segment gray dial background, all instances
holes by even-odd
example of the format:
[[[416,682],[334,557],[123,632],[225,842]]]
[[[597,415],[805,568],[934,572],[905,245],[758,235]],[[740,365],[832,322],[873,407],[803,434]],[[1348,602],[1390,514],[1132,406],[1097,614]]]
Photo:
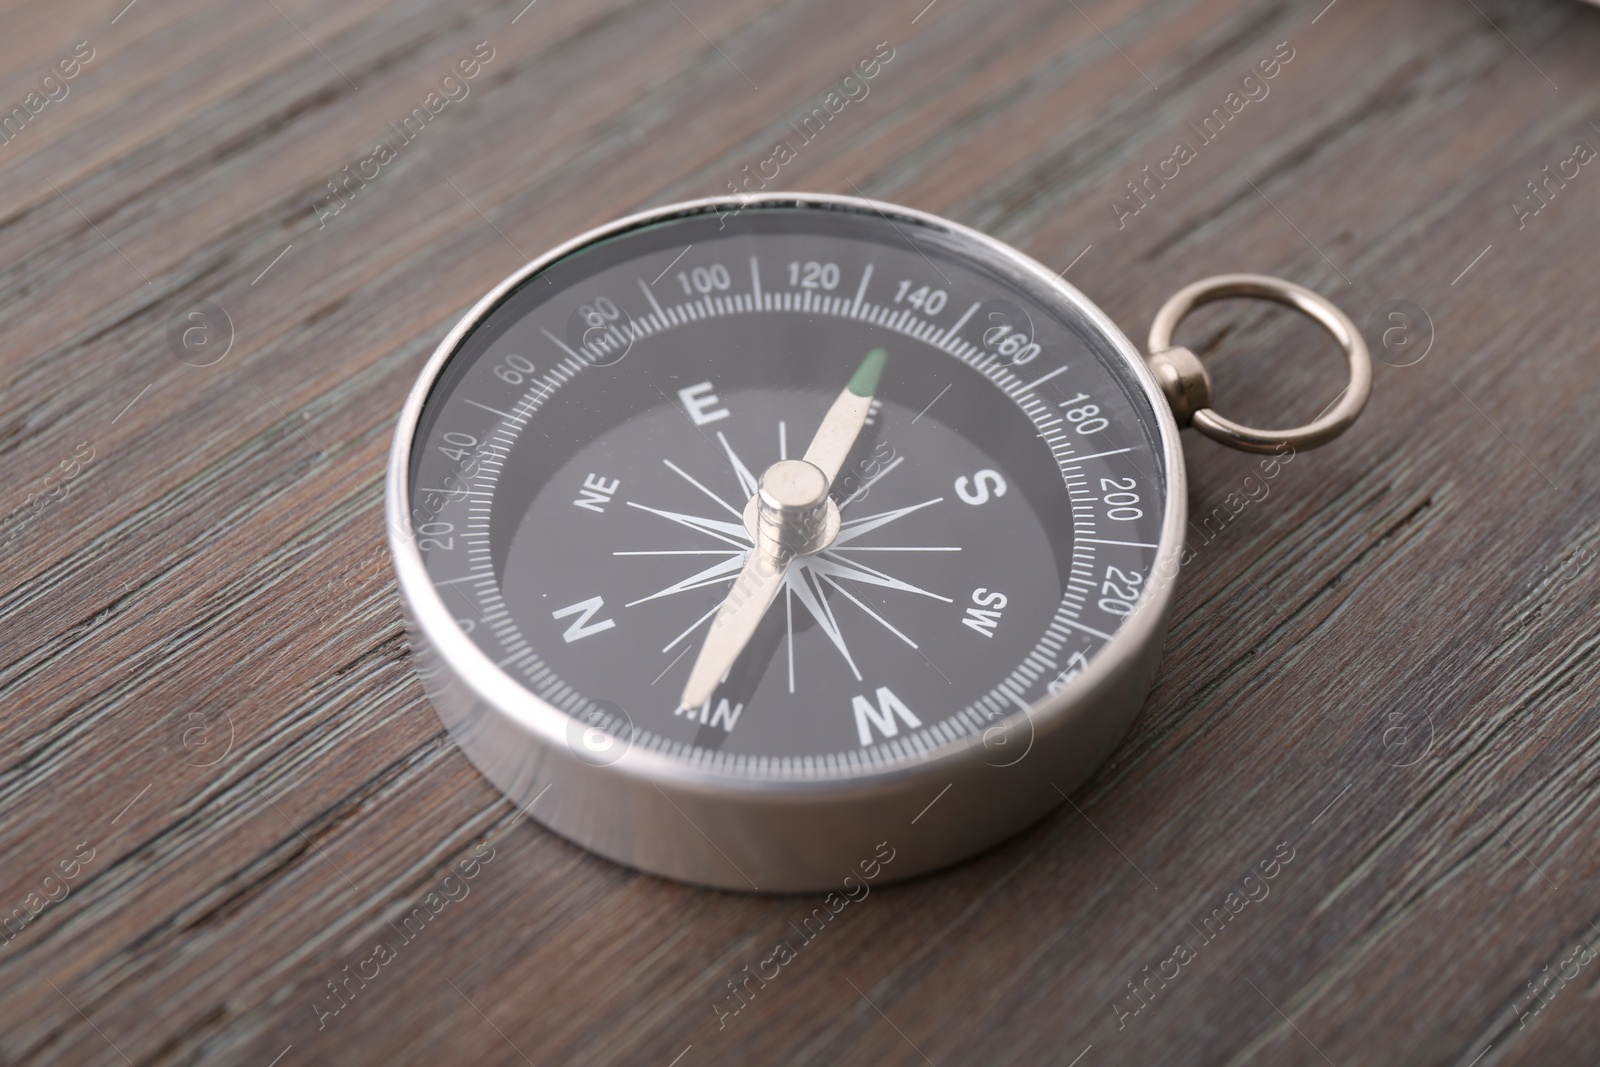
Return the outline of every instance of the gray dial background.
[[[1004,273],[982,250],[861,213],[765,209],[723,219],[708,214],[625,234],[566,258],[522,285],[461,345],[427,403],[412,460],[413,527],[431,575],[476,644],[551,705],[631,733],[633,742],[746,774],[831,775],[913,758],[975,732],[1065,684],[1112,635],[1147,579],[1165,503],[1165,482],[1148,402],[1107,341],[1070,306]],[[820,555],[779,599],[711,706],[691,716],[676,701],[715,605],[729,590],[742,550],[737,515],[749,496],[729,452],[754,476],[779,456],[781,422],[789,456],[799,456],[832,399],[871,346],[891,352],[878,409],[835,485],[846,528],[917,506]],[[1039,346],[1006,351],[1014,334]]]

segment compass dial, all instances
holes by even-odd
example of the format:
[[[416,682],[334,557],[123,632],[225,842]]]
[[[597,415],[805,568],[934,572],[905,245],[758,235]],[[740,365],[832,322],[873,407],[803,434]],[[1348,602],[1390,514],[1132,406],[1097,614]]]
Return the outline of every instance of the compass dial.
[[[1169,492],[1157,419],[1140,381],[1099,324],[1036,272],[962,235],[867,210],[767,203],[737,211],[688,213],[581,245],[508,291],[451,353],[427,397],[412,444],[407,479],[411,533],[438,596],[483,655],[546,704],[631,744],[729,776],[817,779],[859,776],[964,745],[1072,682],[1137,609],[1156,558]]]

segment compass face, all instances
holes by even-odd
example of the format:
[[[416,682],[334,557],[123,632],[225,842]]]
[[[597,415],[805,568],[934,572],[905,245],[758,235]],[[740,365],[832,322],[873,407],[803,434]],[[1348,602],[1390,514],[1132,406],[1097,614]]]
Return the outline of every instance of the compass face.
[[[511,289],[460,343],[435,380],[416,427],[407,482],[413,538],[440,599],[487,659],[548,705],[608,735],[713,772],[761,778],[841,778],[865,775],[964,745],[1072,682],[1138,607],[1156,557],[1169,493],[1158,422],[1144,388],[1111,337],[1063,290],[994,244],[908,216],[795,202],[690,214],[629,229],[579,247]],[[719,610],[740,592],[760,521],[753,500],[773,464],[810,457],[834,402],[854,389],[859,417],[828,491],[839,522],[774,571],[768,606],[756,605],[749,634],[727,647]],[[684,706],[685,687],[699,657],[727,656],[711,698]],[[874,382],[861,386],[868,352],[887,353]]]

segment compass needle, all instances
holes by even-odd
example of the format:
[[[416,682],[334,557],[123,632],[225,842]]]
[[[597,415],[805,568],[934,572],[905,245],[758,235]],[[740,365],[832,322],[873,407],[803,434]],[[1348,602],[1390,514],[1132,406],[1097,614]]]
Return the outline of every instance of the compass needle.
[[[806,451],[803,459],[822,470],[831,486],[866,422],[887,360],[887,351],[877,347],[869,353],[829,409]]]
[[[884,348],[874,348],[867,355],[825,415],[801,461],[781,459],[754,481],[720,430],[717,435],[741,483],[754,489],[748,511],[753,517],[754,546],[714,620],[684,688],[680,705],[685,709],[699,708],[709,701],[755,633],[768,608],[784,584],[785,573],[796,559],[824,550],[839,534],[838,508],[829,497],[832,484],[865,425],[888,356]]]

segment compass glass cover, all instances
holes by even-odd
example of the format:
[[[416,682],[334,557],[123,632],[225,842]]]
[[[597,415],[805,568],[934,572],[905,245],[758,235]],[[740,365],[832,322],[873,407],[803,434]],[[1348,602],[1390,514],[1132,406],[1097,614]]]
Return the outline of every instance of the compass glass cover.
[[[1168,489],[1158,425],[1147,396],[1111,339],[1059,290],[991,244],[914,219],[859,209],[793,203],[693,213],[629,229],[587,244],[523,280],[461,340],[430,389],[414,437],[407,483],[412,537],[440,599],[486,658],[556,710],[630,744],[736,777],[834,778],[867,774],[964,744],[1073,681],[1137,608],[1156,556]],[[841,520],[830,543],[788,565],[769,608],[710,700],[692,709],[679,701],[692,666],[753,545],[745,514],[765,470],[778,461],[803,457],[830,407],[875,348],[887,353],[864,424],[829,490]]]

